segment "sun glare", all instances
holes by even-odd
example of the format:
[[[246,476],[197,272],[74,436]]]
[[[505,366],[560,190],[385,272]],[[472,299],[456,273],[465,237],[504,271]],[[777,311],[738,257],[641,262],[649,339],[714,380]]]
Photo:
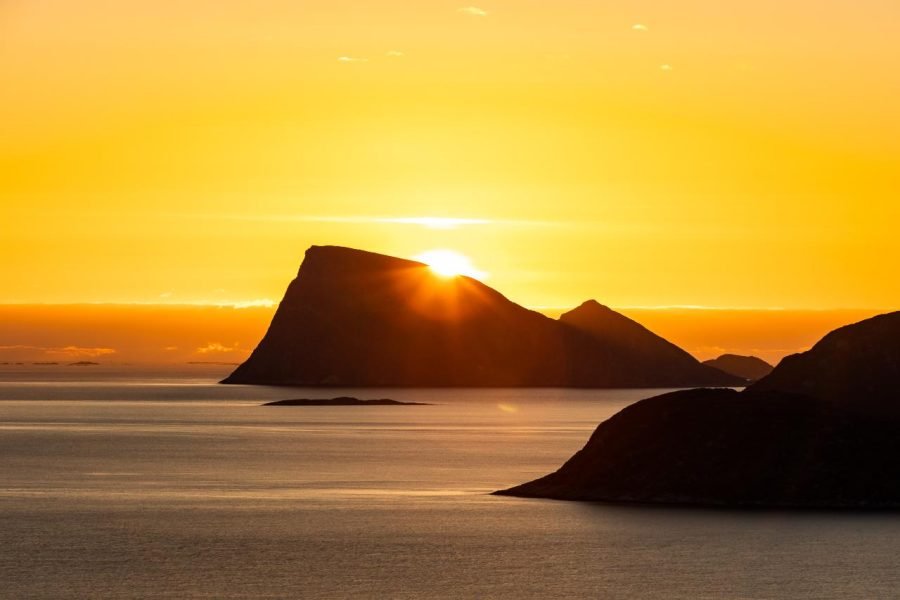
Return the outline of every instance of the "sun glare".
[[[461,253],[451,250],[439,249],[424,252],[416,256],[415,259],[428,265],[434,273],[442,277],[448,278],[463,275],[478,279],[484,279],[487,274],[476,269],[472,264],[470,259]]]

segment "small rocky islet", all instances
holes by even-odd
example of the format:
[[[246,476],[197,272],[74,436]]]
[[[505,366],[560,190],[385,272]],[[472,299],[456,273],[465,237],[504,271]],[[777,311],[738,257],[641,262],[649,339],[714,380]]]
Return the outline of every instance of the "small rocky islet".
[[[425,406],[429,405],[428,403],[414,402],[407,402],[384,398],[378,399],[361,399],[353,397],[343,396],[342,397],[328,398],[294,399],[288,399],[269,402],[263,404],[262,406]]]

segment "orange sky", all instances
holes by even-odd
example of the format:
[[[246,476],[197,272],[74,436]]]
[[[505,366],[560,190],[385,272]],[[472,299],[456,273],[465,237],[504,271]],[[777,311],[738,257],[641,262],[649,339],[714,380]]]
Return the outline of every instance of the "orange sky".
[[[570,307],[589,297],[616,307],[692,305],[729,308],[886,309],[898,307],[900,151],[900,4],[884,0],[721,3],[709,0],[608,2],[509,0],[483,2],[335,0],[55,1],[6,0],[0,10],[0,302],[247,302],[278,299],[310,244],[340,244],[409,257],[437,247],[461,251],[509,298],[532,307]],[[418,216],[464,219],[451,228],[423,225]]]
[[[0,366],[17,367],[5,363],[58,362],[62,364],[86,360],[105,364],[183,364],[196,361],[238,363],[246,358],[262,337],[274,312],[274,307],[250,307],[237,309],[230,307],[162,305],[0,305]],[[703,360],[725,353],[752,354],[774,363],[787,354],[807,349],[831,329],[873,316],[873,311],[853,310],[825,311],[659,309],[628,309],[624,313]],[[547,311],[548,316],[557,317],[561,311]]]

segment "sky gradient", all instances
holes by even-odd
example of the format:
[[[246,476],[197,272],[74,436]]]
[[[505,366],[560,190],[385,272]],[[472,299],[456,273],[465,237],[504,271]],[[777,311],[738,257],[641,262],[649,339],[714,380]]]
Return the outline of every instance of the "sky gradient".
[[[724,3],[708,1],[543,2],[516,0],[468,3],[387,0],[130,2],[11,0],[0,4],[0,253],[1,303],[247,303],[278,300],[309,244],[340,244],[409,258],[437,248],[466,254],[488,284],[529,307],[571,307],[591,297],[614,307],[702,306],[723,308],[892,309],[899,303],[900,148],[900,5],[885,0]]]

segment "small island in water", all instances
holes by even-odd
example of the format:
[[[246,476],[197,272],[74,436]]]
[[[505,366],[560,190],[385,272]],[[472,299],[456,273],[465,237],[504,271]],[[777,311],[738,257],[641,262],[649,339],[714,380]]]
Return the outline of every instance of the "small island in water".
[[[281,400],[264,403],[262,406],[402,406],[406,405],[417,406],[426,406],[431,404],[416,402],[406,402],[389,399],[374,399],[366,400],[347,396],[343,397],[314,399],[291,399]]]

